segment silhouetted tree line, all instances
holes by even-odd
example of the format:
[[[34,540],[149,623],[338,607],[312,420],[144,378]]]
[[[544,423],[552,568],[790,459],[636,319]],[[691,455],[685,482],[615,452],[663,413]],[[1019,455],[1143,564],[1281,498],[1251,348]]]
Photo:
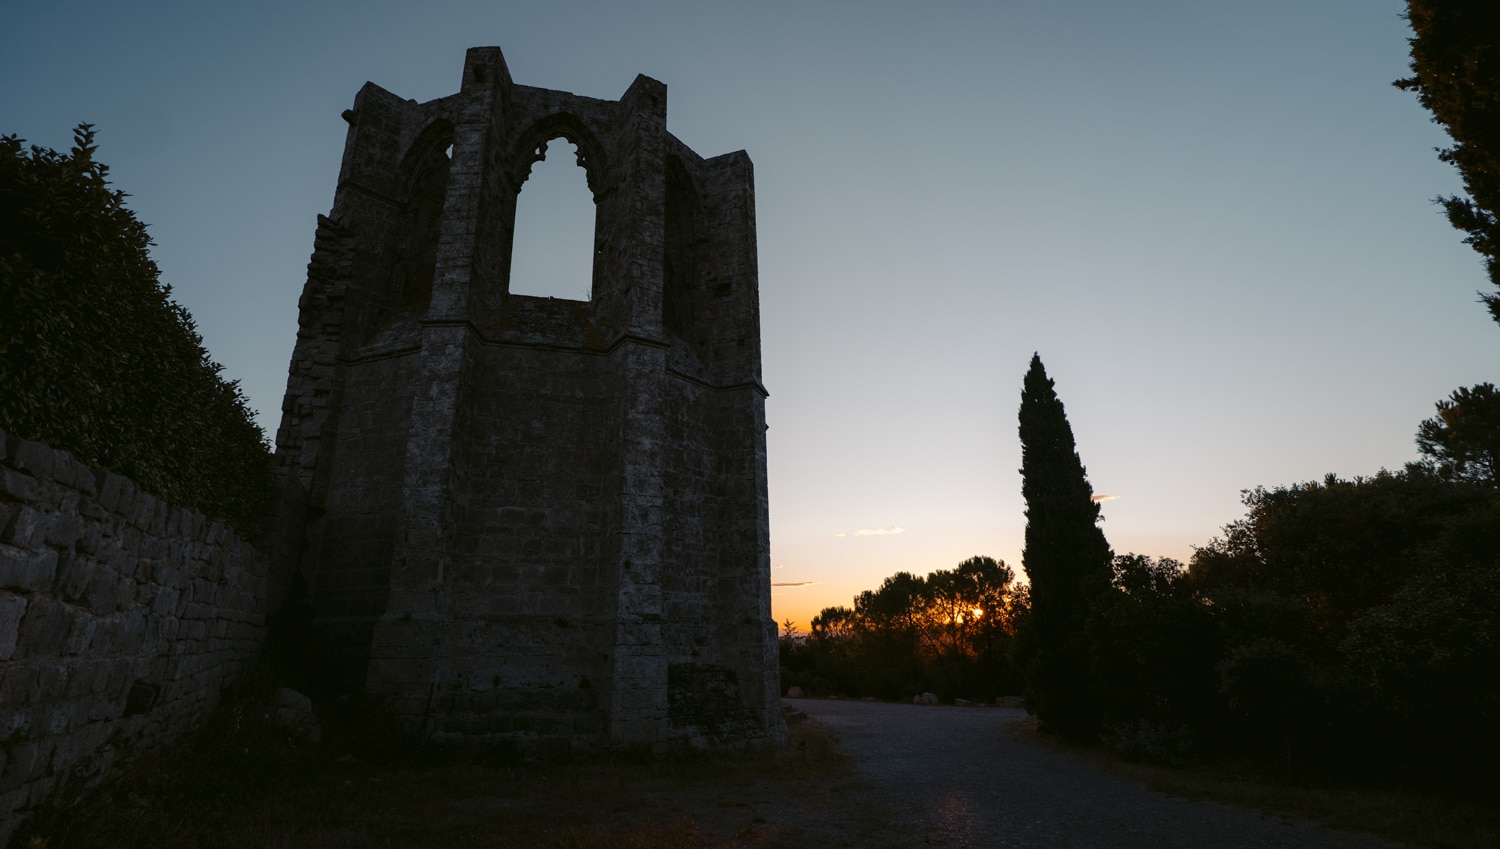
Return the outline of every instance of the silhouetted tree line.
[[[1051,730],[1078,739],[1101,741],[1128,756],[1170,763],[1223,755],[1262,759],[1301,773],[1348,772],[1430,783],[1470,773],[1459,766],[1485,764],[1500,754],[1500,438],[1500,394],[1488,383],[1455,391],[1417,431],[1423,460],[1396,471],[1246,492],[1247,514],[1193,554],[1190,563],[1110,552],[1064,410],[1039,359],[1034,357],[1024,385],[1020,415],[1027,530],[1023,563],[1031,584],[1018,586],[1005,564],[979,557],[922,578],[902,571],[843,606],[822,610],[806,636],[789,631],[782,639],[782,683],[815,694],[906,699],[923,691],[976,701],[1024,691],[1027,707]]]
[[[1014,573],[1005,563],[977,555],[948,570],[937,570],[923,577],[902,571],[886,579],[878,590],[861,592],[850,607],[828,607],[812,620],[810,633],[801,636],[789,624],[781,639],[782,685],[797,686],[809,694],[904,699],[929,691],[946,701],[961,698],[978,701],[1020,692],[1021,679],[1008,655],[1018,619],[1027,610],[1027,589],[1014,583]]]
[[[1096,512],[1064,413],[1036,358],[1023,390],[1021,428],[1028,527],[1024,563],[1032,584],[1031,614],[1022,620],[1013,654],[1025,672],[1027,704],[1049,728],[1077,738],[1100,739],[1129,755],[1167,762],[1220,752],[1269,759],[1302,771],[1392,771],[1425,782],[1465,774],[1454,767],[1500,756],[1500,624],[1500,491],[1494,470],[1500,454],[1500,405],[1490,384],[1458,390],[1417,431],[1424,460],[1394,472],[1246,492],[1247,515],[1197,551],[1186,569],[1172,560],[1101,553]]]
[[[1447,477],[1429,465],[1413,464],[1401,472],[1254,491],[1245,496],[1249,514],[1195,554],[1189,574],[1194,588],[1215,616],[1222,645],[1215,661],[1225,714],[1219,735],[1240,748],[1262,746],[1288,761],[1336,761],[1362,767],[1438,767],[1500,754],[1500,606],[1500,497],[1493,484]]]
[[[85,463],[114,470],[155,495],[229,521],[243,536],[255,536],[270,485],[270,453],[236,382],[223,380],[220,366],[210,359],[187,311],[170,299],[170,287],[160,285],[146,228],[124,204],[125,193],[108,188],[107,167],[95,159],[94,130],[85,123],[75,130],[75,144],[67,154],[24,144],[14,135],[0,137],[0,410],[0,425],[13,434],[68,450]]]

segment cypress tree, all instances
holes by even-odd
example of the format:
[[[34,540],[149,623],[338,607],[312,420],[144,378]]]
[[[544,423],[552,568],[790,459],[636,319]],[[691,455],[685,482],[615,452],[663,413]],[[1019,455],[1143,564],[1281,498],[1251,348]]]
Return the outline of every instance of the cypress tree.
[[[1396,87],[1417,93],[1420,101],[1449,132],[1454,146],[1439,150],[1439,158],[1457,167],[1468,196],[1437,197],[1453,226],[1469,235],[1463,240],[1483,256],[1491,282],[1500,286],[1500,6],[1492,0],[1409,0],[1406,16],[1415,36],[1410,39],[1412,76],[1395,82]],[[1481,294],[1495,321],[1500,322],[1500,293]]]
[[[1022,473],[1027,522],[1022,564],[1031,584],[1031,611],[1020,644],[1020,659],[1027,670],[1026,706],[1049,728],[1073,737],[1090,737],[1097,731],[1099,709],[1089,676],[1091,649],[1087,632],[1090,609],[1111,589],[1112,553],[1099,526],[1100,513],[1075,446],[1073,435],[1061,403],[1038,355],[1034,355],[1024,381],[1019,417],[1019,434],[1022,445]]]

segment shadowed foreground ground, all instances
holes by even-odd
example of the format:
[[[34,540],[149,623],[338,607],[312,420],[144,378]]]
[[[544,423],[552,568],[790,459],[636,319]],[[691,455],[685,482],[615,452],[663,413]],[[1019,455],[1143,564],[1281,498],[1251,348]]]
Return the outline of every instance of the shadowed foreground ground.
[[[24,828],[13,847],[91,847],[171,849],[212,846],[226,849],[528,847],[561,849],[892,849],[912,846],[1159,849],[1176,847],[1372,849],[1397,845],[1371,837],[1322,829],[1244,808],[1176,798],[1148,790],[1100,757],[1040,740],[1019,710],[814,700],[787,702],[814,719],[795,723],[789,749],[747,757],[612,758],[572,763],[523,763],[456,753],[393,754],[350,749],[336,738],[317,746],[298,743],[271,725],[254,698],[223,707],[194,738],[142,761],[122,780],[79,804],[68,804]],[[1376,797],[1376,807],[1432,811],[1417,826],[1391,830],[1430,846],[1496,846],[1493,813],[1462,819],[1462,808]],[[1376,817],[1356,811],[1342,822],[1367,824]]]
[[[1372,849],[1396,845],[1372,837],[1322,829],[1235,807],[1170,797],[1108,774],[1071,753],[1037,743],[1019,730],[1024,711],[993,708],[929,707],[871,702],[802,700],[792,703],[839,735],[842,751],[852,759],[858,776],[886,793],[893,830],[908,833],[914,844],[984,849],[1116,847],[1120,849],[1202,849],[1295,849]]]

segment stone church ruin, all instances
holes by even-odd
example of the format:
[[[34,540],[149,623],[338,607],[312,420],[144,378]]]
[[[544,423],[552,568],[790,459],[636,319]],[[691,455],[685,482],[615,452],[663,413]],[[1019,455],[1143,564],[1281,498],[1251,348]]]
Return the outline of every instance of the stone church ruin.
[[[284,522],[283,559],[304,589],[316,642],[338,692],[368,696],[388,707],[409,731],[433,740],[561,740],[572,746],[747,745],[781,741],[775,624],[770,615],[766,459],[752,163],[743,151],[704,159],[666,131],[666,86],[640,75],[616,102],[515,84],[497,47],[469,50],[458,93],[420,104],[366,83],[343,118],[350,124],[332,212],[319,219],[277,442],[278,471],[299,500]],[[577,301],[510,294],[509,275],[517,200],[531,170],[557,138],[575,144],[596,211],[591,298]]]

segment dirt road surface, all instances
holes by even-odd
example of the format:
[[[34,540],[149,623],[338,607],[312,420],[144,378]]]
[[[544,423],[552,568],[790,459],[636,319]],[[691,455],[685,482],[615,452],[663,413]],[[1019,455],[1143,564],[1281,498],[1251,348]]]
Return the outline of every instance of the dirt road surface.
[[[1238,807],[1173,798],[1110,775],[1071,753],[1037,743],[1014,726],[1027,715],[1022,710],[800,699],[787,702],[839,734],[841,749],[855,760],[858,776],[881,792],[891,832],[883,836],[894,845],[930,845],[969,849],[1296,849],[1390,849],[1394,845],[1369,836],[1327,830]]]

